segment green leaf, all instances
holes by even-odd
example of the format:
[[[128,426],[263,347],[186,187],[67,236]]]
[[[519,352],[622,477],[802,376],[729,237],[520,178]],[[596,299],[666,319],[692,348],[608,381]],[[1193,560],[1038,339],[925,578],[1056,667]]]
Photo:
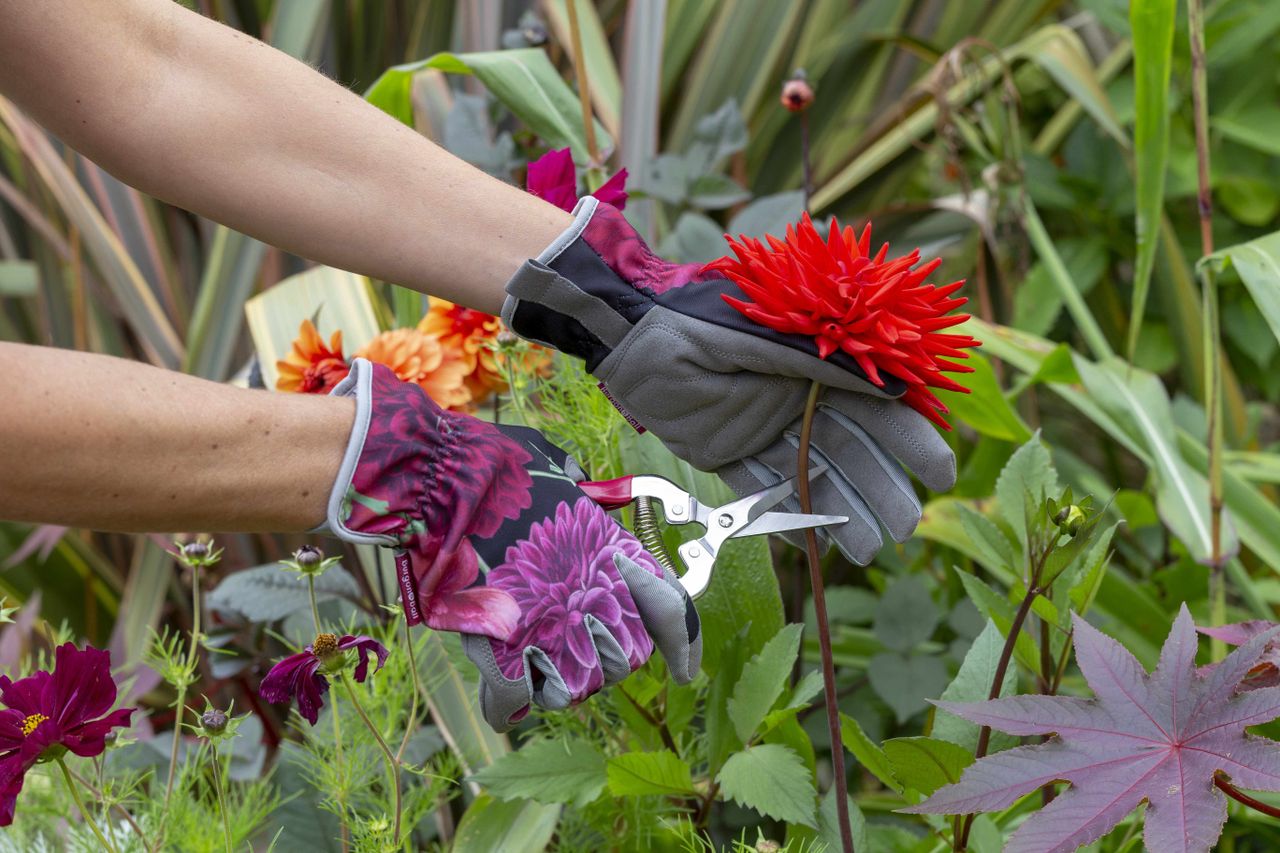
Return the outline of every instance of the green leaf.
[[[720,227],[712,220],[703,214],[692,211],[687,211],[681,214],[674,227],[659,242],[657,249],[660,254],[687,263],[705,264],[717,259],[725,254],[726,244]]]
[[[1136,216],[1137,252],[1130,317],[1128,352],[1132,361],[1138,344],[1160,232],[1159,223],[1162,209],[1169,148],[1169,112],[1168,99],[1174,26],[1177,9],[1177,0],[1130,0],[1129,11],[1134,53],[1135,99]]]
[[[731,235],[743,235],[763,239],[767,234],[780,238],[785,236],[786,228],[799,220],[803,212],[804,194],[801,190],[783,192],[755,199],[733,216],[726,230]]]
[[[422,70],[433,69],[456,74],[472,74],[484,84],[493,95],[552,147],[571,147],[575,160],[581,163],[588,159],[580,102],[541,49],[526,49],[458,54],[441,53],[424,60],[392,67],[382,74],[365,93],[366,99],[409,126],[413,126],[411,95],[412,77]],[[596,134],[600,149],[607,150],[612,144],[608,134],[597,123]]]
[[[27,297],[36,295],[39,290],[39,269],[35,262],[24,260],[0,260],[0,297]]]
[[[206,598],[208,609],[236,614],[252,622],[273,622],[284,618],[295,612],[309,608],[310,602],[306,578],[274,564],[247,569],[227,575]],[[357,599],[360,594],[356,581],[342,566],[334,565],[315,579],[316,601],[321,602],[336,598]]]
[[[988,699],[1005,639],[992,619],[987,618],[985,627],[971,646],[956,676],[938,698],[954,702],[974,702]],[[933,737],[954,743],[971,752],[976,748],[980,727],[940,709],[936,713],[931,733]],[[1016,693],[1017,681],[1016,666],[1011,664],[1006,670],[999,694],[1003,697]],[[990,751],[994,752],[1015,745],[1018,739],[993,731]]]
[[[994,521],[964,504],[957,504],[960,520],[966,533],[981,557],[980,561],[991,573],[1000,577],[1007,583],[1011,584],[1021,575],[1024,568],[1021,556],[1015,552],[1013,545]]]
[[[833,785],[822,799],[818,816],[818,836],[827,846],[827,851],[839,851],[842,847],[842,840],[838,817],[836,787]],[[854,850],[865,851],[872,849],[867,836],[867,827],[865,817],[851,796],[847,796],[848,811]]]
[[[750,198],[750,192],[730,177],[716,173],[708,173],[695,178],[690,184],[688,190],[688,202],[698,208],[718,210],[729,207]]]
[[[618,136],[620,127],[619,118],[622,101],[622,85],[610,44],[595,3],[590,0],[574,0],[588,76],[591,102],[597,115],[612,135]],[[558,42],[572,58],[572,41],[566,0],[553,0],[541,6]]]
[[[884,753],[896,777],[906,786],[928,795],[944,785],[957,782],[964,769],[974,761],[972,751],[948,741],[925,737],[907,737],[888,740],[883,745]]]
[[[1053,39],[1047,40],[1041,49],[1029,53],[1027,57],[1042,68],[1074,99],[1083,107],[1105,132],[1118,142],[1122,148],[1128,148],[1129,141],[1118,123],[1110,101],[1101,86],[1085,45],[1074,30],[1066,29]]]
[[[1012,455],[999,477],[996,486],[996,495],[1000,511],[1005,520],[1014,531],[1025,550],[1027,543],[1027,522],[1037,514],[1046,497],[1058,495],[1059,490],[1057,477],[1048,451],[1038,433]]]
[[[936,656],[919,654],[908,656],[895,652],[883,652],[871,658],[867,670],[870,683],[875,692],[894,710],[898,723],[904,723],[917,713],[928,707],[927,699],[937,695],[947,684],[947,669],[945,663]]]
[[[1030,438],[1031,432],[1007,400],[987,359],[973,351],[965,363],[974,369],[965,381],[970,393],[966,394],[941,389],[936,393],[956,418],[968,424],[981,434],[1000,440],[1021,444]]]
[[[572,737],[565,740],[546,739],[524,745],[518,750],[507,754],[475,773],[471,777],[496,797],[503,800],[529,799],[546,804],[557,803],[570,803],[584,806],[597,798],[611,779],[606,776],[605,756],[588,741]]]
[[[893,581],[883,595],[875,615],[874,626],[875,635],[886,648],[907,653],[930,637],[942,617],[920,575],[905,575]]]
[[[841,712],[841,739],[844,747],[850,751],[863,767],[887,787],[899,793],[903,790],[902,785],[896,777],[884,751],[867,736],[855,718]]]
[[[798,654],[803,625],[792,624],[785,627],[766,644],[762,650],[745,664],[728,703],[728,713],[739,738],[746,744],[782,693]]]
[[[812,778],[799,755],[791,749],[777,744],[761,744],[733,754],[716,777],[724,796],[767,817],[813,827],[816,823],[816,792]]]
[[[694,789],[689,766],[668,749],[655,752],[630,752],[608,759],[607,774],[609,791],[612,796],[670,795],[693,794]]]
[[[1155,476],[1158,511],[1167,526],[1186,546],[1196,560],[1203,563],[1211,559],[1212,544],[1207,483],[1204,476],[1187,464],[1179,451],[1168,395],[1159,379],[1118,359],[1110,359],[1097,366],[1077,356],[1076,366],[1087,392],[1145,454]],[[1230,557],[1238,551],[1239,541],[1230,513],[1223,513],[1221,534],[1221,556]]]
[[[1280,232],[1275,232],[1254,240],[1217,251],[1203,259],[1200,263],[1207,264],[1220,271],[1228,266],[1235,270],[1276,338],[1280,341]]]
[[[559,820],[561,805],[547,805],[521,800],[506,802],[483,795],[476,798],[467,809],[458,825],[450,850],[454,853],[489,853],[500,850],[539,851],[544,850],[554,835]]]
[[[231,361],[240,337],[240,309],[252,294],[267,247],[263,243],[220,225],[215,228],[212,244],[201,279],[200,286],[188,333],[188,349],[183,360],[183,371],[217,381],[225,380],[231,367]]]

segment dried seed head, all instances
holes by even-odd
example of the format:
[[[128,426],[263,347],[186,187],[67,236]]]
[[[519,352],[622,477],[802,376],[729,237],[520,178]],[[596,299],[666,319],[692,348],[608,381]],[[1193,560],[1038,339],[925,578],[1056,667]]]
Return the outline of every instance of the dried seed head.
[[[225,712],[217,709],[211,709],[202,713],[201,720],[201,724],[207,733],[214,735],[222,734],[226,729],[228,722],[228,717]]]
[[[755,846],[756,853],[778,853],[782,848],[778,842],[768,839],[760,839]]]
[[[815,97],[814,88],[808,83],[806,75],[803,69],[797,69],[791,78],[786,81],[783,86],[780,99],[783,106],[789,111],[798,113],[803,111],[811,105]]]

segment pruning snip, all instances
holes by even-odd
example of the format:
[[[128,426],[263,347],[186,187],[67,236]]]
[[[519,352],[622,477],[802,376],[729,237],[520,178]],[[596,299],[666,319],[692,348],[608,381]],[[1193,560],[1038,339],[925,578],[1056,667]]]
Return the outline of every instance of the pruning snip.
[[[822,515],[769,511],[797,490],[795,477],[718,507],[708,507],[667,479],[651,475],[632,475],[605,481],[588,481],[577,484],[587,495],[606,510],[615,510],[636,502],[635,532],[640,541],[659,563],[679,574],[675,561],[667,551],[657,521],[654,503],[660,504],[666,522],[674,525],[697,524],[706,529],[704,534],[681,545],[677,553],[686,570],[680,578],[681,584],[692,598],[698,598],[707,588],[720,548],[731,538],[779,533],[838,524],[848,521],[848,516]],[[828,469],[824,464],[809,470],[810,479],[818,477]]]

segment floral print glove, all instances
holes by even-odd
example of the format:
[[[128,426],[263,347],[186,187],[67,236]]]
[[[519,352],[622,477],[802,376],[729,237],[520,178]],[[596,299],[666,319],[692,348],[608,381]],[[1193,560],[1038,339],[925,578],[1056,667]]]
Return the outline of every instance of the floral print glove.
[[[930,489],[946,491],[956,477],[953,451],[919,410],[906,369],[875,370],[858,340],[834,346],[835,336],[851,336],[838,322],[818,323],[824,312],[858,308],[855,295],[872,292],[866,275],[928,275],[931,265],[909,272],[911,258],[883,264],[872,258],[843,259],[820,268],[822,240],[808,258],[770,269],[774,282],[819,280],[846,289],[817,307],[796,299],[775,299],[784,321],[807,333],[783,332],[760,319],[764,316],[724,262],[707,266],[671,263],[655,255],[617,209],[590,197],[578,201],[574,223],[537,258],[526,262],[508,283],[503,316],[514,333],[583,359],[605,391],[635,426],[650,429],[677,455],[701,470],[714,471],[741,495],[796,475],[799,426],[812,381],[826,385],[813,426],[811,464],[825,464],[828,472],[813,484],[813,512],[849,516],[849,522],[816,531],[860,565],[870,561],[882,545],[881,525],[899,543],[911,536],[923,510],[904,469],[910,468]],[[880,349],[893,354],[909,347],[888,344]],[[781,508],[797,511],[794,498]],[[867,314],[873,332],[879,318]],[[911,283],[901,276],[890,285]]]
[[[467,415],[443,410],[417,385],[400,381],[390,369],[358,358],[332,394],[356,398],[357,412],[347,452],[330,496],[326,530],[348,541],[394,547],[402,602],[407,622],[464,634],[464,649],[481,671],[480,700],[487,720],[499,732],[511,727],[534,705],[559,709],[577,703],[642,666],[657,644],[677,682],[691,681],[700,664],[701,640],[697,611],[675,577],[656,563],[638,541],[576,486],[584,475],[573,460],[532,429],[491,424]]]

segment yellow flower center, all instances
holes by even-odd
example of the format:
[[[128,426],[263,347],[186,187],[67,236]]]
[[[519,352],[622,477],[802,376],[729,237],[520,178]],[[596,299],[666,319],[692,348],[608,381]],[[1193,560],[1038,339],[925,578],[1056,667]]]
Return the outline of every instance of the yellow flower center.
[[[338,649],[338,640],[337,636],[331,633],[321,633],[316,636],[312,646],[314,655],[322,660],[333,655]]]
[[[41,724],[49,719],[46,715],[37,713],[25,717],[21,726],[21,730],[24,737],[29,737]]]

